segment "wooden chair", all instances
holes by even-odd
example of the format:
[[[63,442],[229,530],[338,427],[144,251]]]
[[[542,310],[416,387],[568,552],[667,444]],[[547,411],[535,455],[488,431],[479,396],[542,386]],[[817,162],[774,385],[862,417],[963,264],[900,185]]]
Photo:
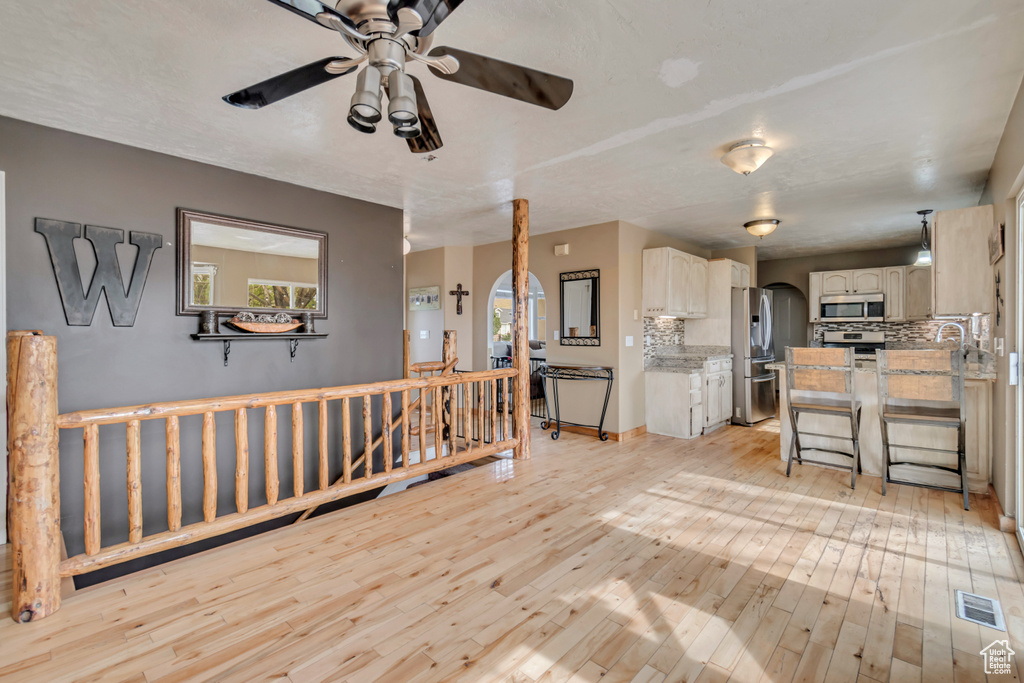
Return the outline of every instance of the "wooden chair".
[[[964,359],[959,350],[930,349],[924,350],[877,351],[877,360],[880,421],[884,467],[882,492],[885,496],[887,482],[962,493],[964,509],[969,509],[966,469],[966,418],[964,368]],[[957,443],[956,450],[922,445],[889,443],[889,427],[894,424],[956,430]],[[961,479],[959,488],[891,479],[890,468],[894,465],[910,465],[953,473]],[[956,455],[956,467],[892,458],[892,449],[900,449]]]
[[[859,433],[861,406],[854,398],[854,349],[828,348],[786,348],[787,374],[786,396],[793,433],[787,466],[787,476],[790,476],[794,458],[799,464],[805,462],[851,470],[851,488],[855,488],[857,474],[860,469],[860,454]],[[849,467],[833,462],[805,459],[802,452],[801,436],[851,441],[851,453],[827,448],[807,448],[815,451],[843,456],[850,459]],[[850,436],[800,431],[798,419],[804,413],[849,418]]]

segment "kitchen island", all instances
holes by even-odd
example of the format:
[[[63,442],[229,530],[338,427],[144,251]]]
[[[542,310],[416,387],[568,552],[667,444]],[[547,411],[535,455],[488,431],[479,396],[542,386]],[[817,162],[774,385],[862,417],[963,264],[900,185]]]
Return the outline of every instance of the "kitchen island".
[[[987,495],[991,469],[992,435],[992,398],[995,375],[991,354],[974,352],[967,360],[965,378],[966,424],[966,459],[969,491]],[[878,384],[875,360],[857,360],[854,376],[854,396],[861,405],[860,436],[860,461],[862,474],[881,477],[884,469],[878,403]],[[804,414],[800,417],[804,457],[840,464],[849,464],[838,456],[818,449],[822,448],[849,452],[852,444],[847,440],[802,435],[805,431],[821,434],[849,435],[849,418],[829,415]],[[910,444],[926,448],[956,448],[956,436],[953,430],[913,425],[889,425],[890,444]],[[905,465],[892,466],[892,478],[932,485],[960,487],[956,475],[936,470]],[[792,441],[792,428],[786,396],[786,363],[775,363],[768,366],[778,372],[780,393],[780,457],[784,463],[788,458]],[[955,467],[954,457],[925,450],[901,449],[898,458]],[[794,461],[794,468],[802,466]]]

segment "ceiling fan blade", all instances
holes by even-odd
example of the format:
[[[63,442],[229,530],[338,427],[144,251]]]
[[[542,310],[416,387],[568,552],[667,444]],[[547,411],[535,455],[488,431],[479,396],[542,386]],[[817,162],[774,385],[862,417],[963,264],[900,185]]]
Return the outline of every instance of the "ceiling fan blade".
[[[357,69],[357,64],[342,72],[333,73],[326,70],[327,65],[336,62],[353,61],[345,57],[329,57],[277,76],[223,97],[224,101],[237,107],[249,109],[258,109],[313,87],[353,72]]]
[[[442,147],[443,143],[441,139],[424,91],[420,82],[416,77],[409,75],[410,79],[413,81],[417,102],[419,123],[421,132],[418,137],[407,140],[410,151],[414,153],[427,153],[435,151]]]
[[[573,81],[557,76],[518,65],[448,47],[437,47],[429,53],[429,57],[450,56],[455,57],[460,65],[457,71],[448,75],[432,68],[435,75],[443,80],[458,83],[554,110],[558,110],[567,103],[573,92]]]
[[[431,33],[456,9],[461,5],[464,0],[400,0],[393,2],[391,9],[392,13],[397,13],[397,9],[408,8],[415,10],[423,20],[423,27],[412,33],[420,37],[425,37]]]
[[[331,27],[323,23],[318,19],[318,15],[325,13],[333,15],[340,19],[354,31],[356,30],[354,23],[346,16],[342,15],[332,7],[323,4],[317,0],[271,0],[269,1],[313,22],[331,29]]]

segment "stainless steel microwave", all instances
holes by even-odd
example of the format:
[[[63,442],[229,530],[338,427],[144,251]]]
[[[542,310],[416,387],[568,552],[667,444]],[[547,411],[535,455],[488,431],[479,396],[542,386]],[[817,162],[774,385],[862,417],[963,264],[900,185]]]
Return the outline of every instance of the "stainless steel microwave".
[[[885,311],[884,294],[879,293],[862,294],[831,296],[824,296],[820,298],[820,322],[883,322],[885,318]]]

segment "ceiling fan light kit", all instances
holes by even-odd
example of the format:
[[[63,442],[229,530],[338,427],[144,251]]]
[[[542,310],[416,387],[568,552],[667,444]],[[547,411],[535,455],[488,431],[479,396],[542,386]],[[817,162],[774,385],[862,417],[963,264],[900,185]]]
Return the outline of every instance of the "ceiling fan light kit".
[[[774,232],[781,220],[776,219],[759,219],[745,223],[744,228],[752,235],[762,238]]]
[[[338,0],[333,9],[318,0],[268,0],[274,4],[323,27],[338,32],[347,45],[358,53],[357,58],[333,57],[320,60],[223,97],[228,104],[247,109],[258,109],[333,79],[352,73],[363,63],[368,63],[359,72],[347,117],[348,124],[361,133],[373,133],[383,116],[383,96],[388,98],[388,118],[397,137],[405,139],[412,153],[431,153],[443,145],[420,81],[405,72],[409,61],[425,64],[439,78],[554,110],[559,109],[567,103],[573,93],[573,81],[550,74],[453,48],[441,47],[431,49],[433,31],[465,0]]]
[[[721,162],[739,174],[747,175],[759,169],[774,154],[774,150],[767,146],[763,140],[757,139],[750,139],[736,143],[730,147],[729,151],[721,158]]]

